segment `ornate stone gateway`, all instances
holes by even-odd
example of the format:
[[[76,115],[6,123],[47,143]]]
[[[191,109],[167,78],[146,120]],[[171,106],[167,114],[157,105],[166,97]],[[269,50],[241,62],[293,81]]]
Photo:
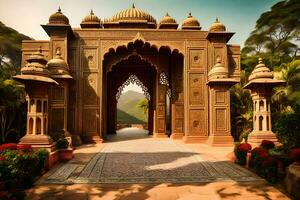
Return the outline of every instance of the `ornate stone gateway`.
[[[23,68],[30,67],[26,62],[33,61],[27,58],[39,48],[49,63],[40,63],[39,68],[47,69],[47,75],[36,72],[29,74],[30,70],[22,70],[22,74],[16,77],[27,85],[33,85],[37,86],[42,83],[44,79],[36,79],[40,76],[50,77],[52,82],[59,84],[48,84],[43,91],[43,101],[48,103],[45,119],[42,130],[53,138],[67,132],[72,135],[74,143],[87,142],[102,142],[107,134],[116,133],[116,104],[121,90],[128,82],[135,81],[140,85],[149,101],[149,130],[156,137],[168,137],[166,129],[166,100],[170,101],[170,137],[174,139],[182,139],[186,142],[207,142],[213,145],[232,145],[230,122],[230,105],[229,88],[240,80],[240,46],[226,44],[235,33],[226,31],[225,26],[217,20],[213,23],[208,31],[202,31],[199,21],[189,14],[179,29],[177,22],[168,13],[159,23],[149,14],[133,6],[131,8],[121,11],[109,19],[102,21],[92,12],[81,21],[81,28],[72,28],[67,17],[59,10],[49,17],[49,23],[42,26],[50,37],[50,41],[23,41]],[[40,118],[35,109],[28,111],[28,122],[30,129],[27,133],[33,141],[31,134],[40,132],[40,127],[35,127],[35,117],[39,122]],[[28,87],[28,101],[39,96],[40,89],[33,87]]]

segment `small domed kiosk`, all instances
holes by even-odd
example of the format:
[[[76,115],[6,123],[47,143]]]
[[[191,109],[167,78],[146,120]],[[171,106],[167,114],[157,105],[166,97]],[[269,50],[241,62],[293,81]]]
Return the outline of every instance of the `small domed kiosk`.
[[[249,82],[243,87],[246,89],[250,89],[253,102],[253,131],[249,134],[248,138],[248,142],[255,146],[259,146],[262,140],[270,140],[274,142],[278,142],[276,136],[272,131],[271,114],[271,110],[270,106],[271,102],[272,89],[277,86],[284,85],[285,81],[275,79],[272,71],[267,67],[265,65],[262,58],[259,58],[258,64],[256,66],[249,77]]]
[[[92,9],[90,13],[90,14],[83,19],[80,25],[82,29],[83,28],[101,28],[101,21],[94,13]]]
[[[161,19],[159,24],[158,27],[160,29],[177,29],[178,27],[178,25],[175,19],[171,17],[167,12],[166,15]]]
[[[189,13],[188,17],[183,21],[182,26],[181,28],[187,30],[201,30],[201,27],[199,21],[195,18],[193,17],[191,13]]]

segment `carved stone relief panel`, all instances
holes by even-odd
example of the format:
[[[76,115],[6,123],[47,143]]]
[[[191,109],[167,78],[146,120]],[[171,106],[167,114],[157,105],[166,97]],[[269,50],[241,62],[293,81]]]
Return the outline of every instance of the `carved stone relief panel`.
[[[66,41],[64,40],[52,40],[52,54],[53,58],[55,56],[58,49],[60,49],[61,55],[65,60],[67,60],[66,57],[65,47]]]
[[[83,109],[82,121],[83,125],[83,132],[86,133],[93,132],[93,133],[97,132],[97,125],[98,120],[97,115],[98,113],[97,109]]]
[[[213,66],[216,62],[217,58],[220,58],[223,65],[223,66],[227,67],[226,66],[225,60],[226,61],[225,57],[227,56],[226,53],[225,48],[222,46],[214,46],[213,49],[213,61],[212,59]]]
[[[82,63],[83,61],[83,66],[84,70],[95,69],[97,68],[98,58],[97,52],[97,48],[84,48],[83,53],[83,58]]]
[[[215,104],[224,104],[222,105],[226,104],[226,92],[224,91],[215,91]]]
[[[205,69],[206,65],[206,53],[205,49],[191,49],[190,52],[189,68],[192,69]]]
[[[161,133],[164,132],[165,132],[165,118],[158,118],[157,121],[157,126],[158,124],[157,131]]]
[[[158,116],[165,116],[165,104],[159,103],[157,107],[157,112]]]
[[[189,81],[189,104],[191,105],[195,105],[204,106],[205,104],[204,90],[205,84],[204,74],[202,73],[192,73],[194,74],[190,74]]]
[[[215,113],[216,119],[216,131],[226,131],[227,129],[226,125],[227,123],[227,119],[228,121],[227,117],[226,108],[216,108],[215,112],[217,113]]]
[[[181,133],[185,132],[184,131],[183,123],[184,119],[182,118],[178,119],[175,119],[175,128],[174,132]]]
[[[206,117],[206,113],[204,109],[193,109],[189,111],[189,131],[190,135],[204,136],[207,135],[207,130]]]
[[[98,74],[96,73],[84,73],[83,78],[83,104],[86,105],[97,105],[97,82]]]
[[[178,117],[183,117],[184,115],[184,106],[182,105],[175,105],[175,116]]]

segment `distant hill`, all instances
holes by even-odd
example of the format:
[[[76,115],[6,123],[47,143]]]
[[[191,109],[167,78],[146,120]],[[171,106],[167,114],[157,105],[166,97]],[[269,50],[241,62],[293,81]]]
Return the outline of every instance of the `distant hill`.
[[[21,58],[21,48],[22,40],[31,40],[31,38],[23,34],[22,34],[15,30],[7,26],[0,21],[0,56],[3,57],[8,58],[10,62],[17,69],[13,69],[17,71],[20,70]],[[9,65],[4,65],[1,67],[6,66],[6,67]],[[5,58],[4,60],[1,59],[2,62],[4,62]],[[1,66],[4,63],[1,63],[0,62]]]
[[[145,98],[143,94],[130,90],[121,95],[117,105],[117,121],[120,123],[136,124],[145,123],[147,122],[147,117],[143,112],[143,110],[137,107],[138,102]]]

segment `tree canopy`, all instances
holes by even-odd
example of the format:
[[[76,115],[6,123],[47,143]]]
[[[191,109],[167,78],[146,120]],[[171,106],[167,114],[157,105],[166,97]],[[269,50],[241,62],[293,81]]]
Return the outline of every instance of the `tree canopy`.
[[[270,11],[264,12],[259,18],[256,22],[255,30],[253,30],[248,38],[245,42],[245,46],[242,51],[243,56],[244,54],[243,67],[244,69],[247,68],[248,64],[253,64],[253,62],[258,55],[264,57],[269,67],[272,69],[277,66],[284,62],[289,62],[299,56],[300,26],[300,5],[299,0],[290,0],[286,1],[281,1],[272,6]],[[246,69],[246,71],[251,71],[250,69]]]

